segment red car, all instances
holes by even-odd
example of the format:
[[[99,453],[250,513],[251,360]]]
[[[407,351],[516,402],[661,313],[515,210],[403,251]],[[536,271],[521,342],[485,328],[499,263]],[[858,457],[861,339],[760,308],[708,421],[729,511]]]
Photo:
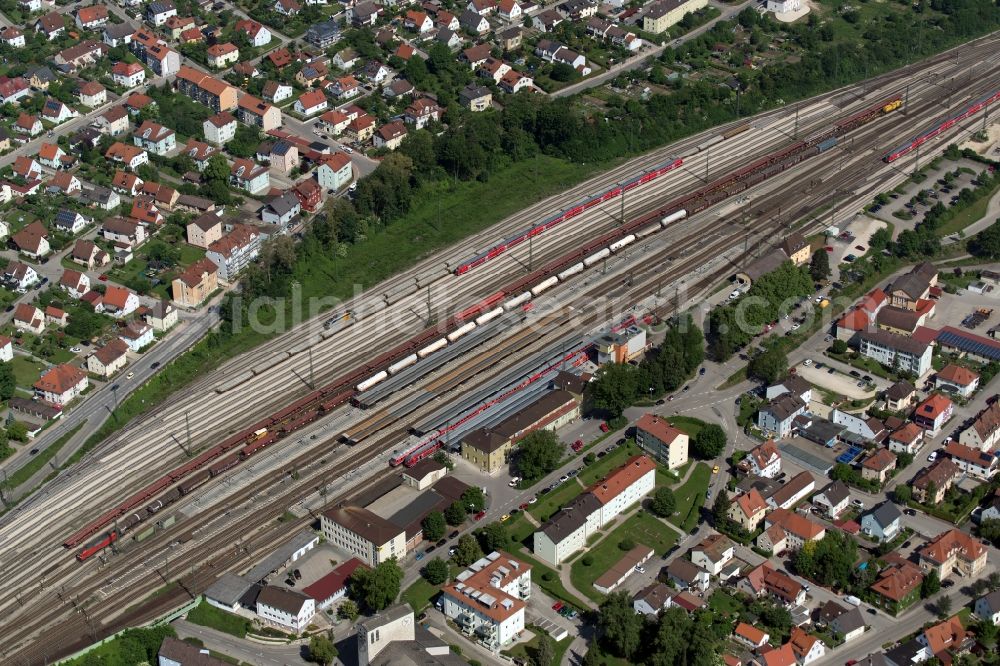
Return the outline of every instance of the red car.
[[[858,663],[856,659],[850,659],[852,660],[848,660],[845,664],[845,666],[856,666],[854,665]]]
[[[553,610],[558,612],[558,611],[562,609],[564,605],[562,601],[557,601],[552,607]]]
[[[577,439],[571,446],[571,447],[574,452],[578,452],[583,448],[584,444],[583,440]]]
[[[529,505],[526,501],[525,503],[520,504],[519,508],[523,511],[528,509]]]
[[[486,515],[486,511],[480,511],[474,515],[474,520],[478,521],[483,519]]]
[[[107,274],[102,274],[99,276],[99,280],[102,281],[106,281],[109,279]]]
[[[600,426],[601,431],[607,433],[605,432],[609,432],[610,428],[606,422],[602,422]]]

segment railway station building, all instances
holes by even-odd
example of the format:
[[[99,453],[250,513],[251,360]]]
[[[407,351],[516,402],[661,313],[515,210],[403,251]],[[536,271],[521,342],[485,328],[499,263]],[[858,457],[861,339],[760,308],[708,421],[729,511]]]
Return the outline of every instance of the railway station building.
[[[492,427],[481,428],[468,433],[461,441],[461,454],[464,459],[475,465],[482,471],[488,474],[495,474],[506,466],[510,453],[517,442],[532,431],[541,429],[556,430],[580,417],[580,398],[564,389],[558,389],[544,393],[539,399]]]
[[[350,553],[372,568],[391,558],[403,559],[407,551],[405,530],[397,526],[367,509],[355,506],[346,506],[328,510],[321,515],[322,532],[327,541],[337,547]]]

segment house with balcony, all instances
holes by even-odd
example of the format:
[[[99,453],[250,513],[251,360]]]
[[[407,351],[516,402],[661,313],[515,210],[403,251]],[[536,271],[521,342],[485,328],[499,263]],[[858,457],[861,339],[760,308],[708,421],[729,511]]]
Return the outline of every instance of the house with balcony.
[[[149,120],[145,120],[133,133],[133,144],[151,153],[162,156],[166,155],[176,148],[176,133],[171,129]]]
[[[857,337],[860,354],[874,360],[887,367],[909,372],[918,377],[922,377],[932,370],[931,362],[932,350],[930,345],[917,339],[882,330],[864,330],[858,332]]]
[[[997,472],[998,460],[996,452],[984,452],[977,448],[967,446],[953,440],[947,444],[944,450],[945,455],[949,456],[961,472],[971,477],[986,481],[990,480]]]
[[[269,168],[257,164],[250,159],[238,158],[232,162],[230,174],[230,183],[235,187],[246,191],[252,194],[258,194],[267,191],[270,187]]]
[[[258,127],[265,132],[281,127],[282,123],[280,109],[250,95],[245,95],[239,99],[237,107],[237,117],[245,124]]]
[[[964,398],[968,398],[978,389],[980,377],[978,373],[956,364],[948,364],[934,376],[935,388],[957,395]]]
[[[768,506],[763,497],[754,487],[750,490],[737,496],[732,500],[727,514],[728,518],[736,523],[749,532],[755,532],[760,523],[764,519]]]
[[[531,596],[531,565],[516,559],[506,552],[493,551],[471,565],[442,589],[442,609],[446,617],[453,621],[462,633],[478,641],[491,650],[497,650],[512,643],[524,628],[526,602]]]
[[[337,152],[327,155],[321,155],[316,169],[314,173],[317,182],[323,190],[337,192],[353,180],[353,169],[351,159],[343,153]]]
[[[231,284],[236,278],[238,274],[258,256],[263,239],[257,229],[243,224],[235,224],[230,232],[210,244],[207,249],[206,256],[219,268],[218,279],[223,285]]]
[[[237,108],[237,101],[238,93],[236,88],[218,79],[186,65],[182,65],[179,70],[174,84],[177,90],[186,96],[210,108],[216,112],[228,112]]]

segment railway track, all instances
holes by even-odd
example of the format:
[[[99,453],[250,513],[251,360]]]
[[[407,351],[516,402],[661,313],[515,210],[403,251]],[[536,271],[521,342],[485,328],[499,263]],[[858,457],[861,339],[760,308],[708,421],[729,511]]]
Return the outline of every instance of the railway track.
[[[643,284],[646,287],[650,286],[653,283],[649,282],[647,282]],[[647,262],[646,266],[648,266],[652,265],[652,262]],[[844,180],[845,184],[848,180],[845,176]],[[357,454],[360,455],[360,454],[361,453]]]

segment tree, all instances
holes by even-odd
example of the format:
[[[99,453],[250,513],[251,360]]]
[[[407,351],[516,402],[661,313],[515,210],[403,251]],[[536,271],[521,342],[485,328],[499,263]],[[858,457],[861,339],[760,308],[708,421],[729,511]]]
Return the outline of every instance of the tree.
[[[587,388],[593,407],[606,413],[609,418],[616,418],[622,415],[625,408],[629,407],[636,398],[638,386],[638,373],[636,367],[626,364],[610,363],[601,367],[597,374],[596,379],[588,384]]]
[[[230,175],[230,167],[228,162],[222,153],[216,153],[208,159],[202,174],[206,181],[214,181],[227,183]]]
[[[937,593],[941,587],[940,579],[935,569],[932,569],[924,578],[921,584],[920,596],[925,599]]]
[[[697,433],[692,443],[692,452],[695,457],[705,460],[713,459],[722,454],[726,444],[726,434],[722,427],[717,424],[707,424]]]
[[[827,279],[831,273],[828,254],[825,249],[821,248],[813,253],[810,263],[809,272],[813,280],[818,282]]]
[[[436,541],[440,539],[444,536],[446,529],[445,515],[439,511],[434,511],[427,515],[422,522],[423,535],[425,539],[432,541]]]
[[[624,592],[616,592],[611,595],[600,605],[598,625],[599,630],[615,655],[629,660],[637,652],[641,642],[641,634],[644,622],[643,616],[635,612],[628,594]]]
[[[7,427],[7,435],[9,439],[21,442],[27,441],[28,435],[27,425],[20,421],[12,421]]]
[[[777,382],[786,372],[788,365],[787,355],[779,344],[771,344],[765,351],[752,359],[748,365],[748,375],[769,384]]]
[[[309,660],[324,666],[331,663],[339,654],[338,650],[330,639],[324,635],[313,635],[310,639],[308,650],[309,652]]]
[[[978,529],[978,533],[980,537],[989,541],[996,545],[1000,544],[1000,520],[994,519],[986,519],[981,522]]]
[[[460,500],[457,500],[445,509],[444,516],[448,525],[454,526],[458,526],[465,522],[467,516],[467,512]]]
[[[731,503],[726,490],[722,488],[716,497],[713,504],[713,517],[716,525],[724,524],[728,519],[728,513]]]
[[[349,587],[353,597],[370,611],[376,612],[382,610],[394,602],[399,593],[403,575],[402,570],[393,558],[377,565],[374,569],[358,568],[351,575],[351,583]]]
[[[898,484],[893,490],[893,497],[896,503],[903,505],[906,505],[912,498],[912,490],[910,486],[905,484]]]
[[[361,614],[356,603],[350,599],[345,599],[340,604],[338,608],[337,614],[339,618],[348,620],[352,622]]]
[[[482,557],[483,553],[477,541],[473,536],[467,534],[461,536],[456,546],[456,551],[454,556],[455,562],[461,566],[468,566]]]
[[[952,597],[946,594],[940,597],[935,604],[935,606],[938,616],[942,618],[946,617],[950,614],[953,604]]]
[[[676,501],[673,491],[668,487],[664,486],[656,489],[650,507],[655,514],[661,517],[666,518],[672,515],[676,509]]]
[[[423,571],[423,576],[431,585],[439,585],[444,583],[448,578],[449,573],[448,566],[444,561],[439,558],[434,558],[425,565]]]
[[[537,430],[528,434],[520,443],[515,453],[515,463],[517,470],[526,481],[533,481],[556,469],[562,456],[563,447],[559,442],[555,434],[549,430]]]
[[[551,666],[555,657],[555,651],[554,642],[551,637],[546,634],[542,634],[535,649],[535,654],[533,660],[536,666]]]
[[[999,627],[986,619],[977,623],[975,629],[976,634],[979,641],[984,647],[991,648],[995,646],[997,642]]]
[[[13,369],[12,363],[8,362],[0,362],[0,400],[7,400],[15,395],[16,381]]]
[[[848,346],[847,342],[841,339],[837,339],[833,341],[831,347],[831,351],[835,354],[841,355],[846,353],[848,350]]]
[[[486,505],[486,498],[482,488],[475,486],[471,486],[463,492],[461,499],[470,512],[478,512],[484,510]]]
[[[477,532],[477,537],[483,552],[487,553],[508,548],[510,544],[510,537],[504,524],[499,522],[494,522],[485,526]]]

